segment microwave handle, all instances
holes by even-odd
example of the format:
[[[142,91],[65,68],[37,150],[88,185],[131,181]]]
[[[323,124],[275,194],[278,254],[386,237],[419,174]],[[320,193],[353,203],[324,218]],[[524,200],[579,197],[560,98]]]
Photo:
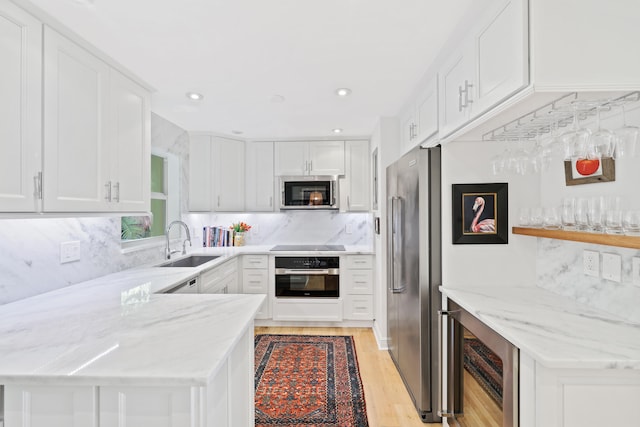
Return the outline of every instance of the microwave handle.
[[[336,204],[336,180],[332,180],[331,183],[331,206],[335,206]]]

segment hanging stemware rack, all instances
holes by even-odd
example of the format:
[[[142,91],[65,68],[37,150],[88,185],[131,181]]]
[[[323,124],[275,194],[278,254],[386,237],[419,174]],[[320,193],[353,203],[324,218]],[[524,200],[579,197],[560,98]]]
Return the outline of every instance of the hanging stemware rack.
[[[615,107],[640,101],[640,91],[635,91],[612,99],[594,100],[579,100],[579,93],[575,92],[566,95],[489,132],[485,133],[482,138],[485,141],[528,140],[533,139],[542,134],[549,133],[557,129],[572,125],[574,121],[574,113],[577,112],[580,121],[596,115],[598,110],[605,111]]]

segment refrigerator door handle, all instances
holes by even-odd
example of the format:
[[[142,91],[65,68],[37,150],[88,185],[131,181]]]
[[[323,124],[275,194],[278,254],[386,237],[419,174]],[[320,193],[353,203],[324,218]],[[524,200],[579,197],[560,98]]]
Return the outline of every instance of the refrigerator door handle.
[[[392,260],[392,293],[401,293],[405,291],[407,287],[402,283],[403,273],[402,275],[403,256],[402,252],[403,234],[402,220],[403,216],[403,202],[401,197],[392,197]]]

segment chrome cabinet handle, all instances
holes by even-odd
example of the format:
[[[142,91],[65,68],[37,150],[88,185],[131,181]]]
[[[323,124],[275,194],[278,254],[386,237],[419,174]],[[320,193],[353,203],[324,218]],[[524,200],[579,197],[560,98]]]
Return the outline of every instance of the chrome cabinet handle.
[[[473,104],[473,100],[471,100],[470,95],[470,89],[474,86],[467,80],[465,80],[464,85],[464,90],[461,85],[459,88],[459,112],[460,112],[465,108],[469,107],[472,102]],[[464,93],[464,103],[462,102],[463,96]]]
[[[115,193],[114,197],[114,201],[118,203],[120,202],[120,183],[118,182],[117,181],[114,185],[114,193]]]
[[[42,189],[43,185],[42,178],[43,180],[42,173],[41,171],[34,175],[34,196],[36,200],[42,200],[43,196],[43,191]]]
[[[272,207],[273,205],[273,196],[270,196],[269,199],[269,207]]]
[[[105,185],[105,193],[106,191],[105,199],[107,202],[111,202],[112,201],[111,186],[111,181],[108,181]]]

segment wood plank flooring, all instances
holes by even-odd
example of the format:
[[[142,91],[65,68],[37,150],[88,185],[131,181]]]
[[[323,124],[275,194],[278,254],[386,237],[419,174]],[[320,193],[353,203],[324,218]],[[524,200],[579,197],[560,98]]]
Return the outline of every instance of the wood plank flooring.
[[[309,327],[305,328],[281,327],[255,327],[255,334],[289,334],[312,335],[352,335],[355,342],[359,368],[363,384],[369,423],[370,427],[407,427],[442,426],[442,424],[426,424],[422,422],[415,409],[407,391],[387,351],[379,350],[371,329],[365,328],[327,328]]]

